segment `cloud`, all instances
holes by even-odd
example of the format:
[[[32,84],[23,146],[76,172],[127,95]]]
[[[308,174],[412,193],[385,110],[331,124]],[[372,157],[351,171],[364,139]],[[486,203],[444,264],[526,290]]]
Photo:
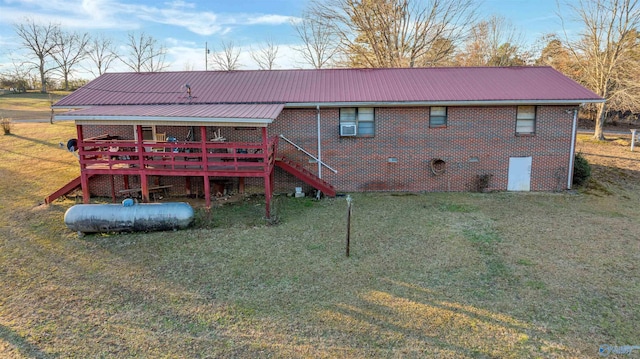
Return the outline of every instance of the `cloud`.
[[[287,24],[293,21],[295,22],[297,18],[289,16],[277,15],[261,15],[256,17],[248,16],[246,20],[246,24],[251,25],[256,25],[260,24],[269,25],[276,25]]]
[[[144,6],[130,5],[128,13],[135,14],[138,18],[148,21],[175,26],[182,27],[196,34],[206,36],[217,34],[225,34],[231,31],[233,27],[241,26],[264,25],[280,25],[295,21],[295,18],[288,16],[272,14],[220,14],[208,11],[200,11],[192,4],[181,1],[176,1],[164,4],[168,7],[163,8]]]
[[[154,5],[132,4],[115,0],[4,0],[5,6],[0,6],[0,12],[3,19],[19,19],[27,17],[44,22],[56,22],[66,27],[90,30],[97,29],[130,30],[142,27],[144,22],[150,22],[181,27],[193,33],[205,36],[228,33],[235,27],[261,25],[282,25],[297,20],[293,17],[275,14],[225,13],[218,13],[198,8],[195,3],[191,3],[183,0],[175,0]]]

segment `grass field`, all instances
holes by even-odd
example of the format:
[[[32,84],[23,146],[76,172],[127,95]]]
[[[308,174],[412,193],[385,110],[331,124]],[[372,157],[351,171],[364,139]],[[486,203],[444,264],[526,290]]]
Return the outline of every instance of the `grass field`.
[[[596,358],[600,344],[640,345],[640,260],[640,153],[629,151],[623,140],[598,143],[581,136],[577,147],[593,165],[594,178],[584,190],[559,193],[512,193],[354,194],[350,259],[344,256],[346,202],[341,198],[318,201],[276,196],[274,207],[279,222],[271,226],[261,219],[265,207],[259,196],[199,214],[199,227],[183,231],[77,237],[63,226],[62,216],[73,203],[67,200],[41,206],[42,198],[78,174],[76,158],[56,145],[74,134],[73,124],[64,122],[52,124],[15,124],[12,136],[0,136],[0,320],[0,357],[35,358],[97,357],[360,358],[370,357],[521,358]]]
[[[51,111],[50,107],[52,102],[56,102],[70,92],[56,91],[49,94],[44,94],[37,92],[32,92],[17,94],[8,94],[0,95],[0,117],[16,120],[47,119],[50,118]]]

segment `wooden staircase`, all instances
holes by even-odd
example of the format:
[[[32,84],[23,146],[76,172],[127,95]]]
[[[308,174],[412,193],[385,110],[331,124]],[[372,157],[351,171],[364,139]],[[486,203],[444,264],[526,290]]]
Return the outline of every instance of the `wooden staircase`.
[[[279,167],[306,183],[320,191],[329,197],[336,197],[336,190],[331,184],[325,181],[306,169],[298,163],[282,156],[282,158],[276,158],[275,165]]]
[[[81,176],[79,176],[68,183],[62,187],[45,198],[44,200],[46,204],[50,204],[58,198],[67,194],[71,192],[77,188],[81,186]]]

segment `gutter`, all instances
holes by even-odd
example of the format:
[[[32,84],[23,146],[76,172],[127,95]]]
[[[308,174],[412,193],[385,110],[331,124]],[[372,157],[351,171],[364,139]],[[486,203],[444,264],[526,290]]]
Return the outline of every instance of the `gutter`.
[[[317,106],[330,107],[381,107],[424,106],[482,106],[505,105],[576,105],[584,103],[604,103],[605,99],[598,99],[589,98],[585,99],[549,100],[476,100],[454,101],[383,101],[337,102],[284,102],[284,108],[316,108]],[[95,105],[59,106],[55,105],[50,108],[57,109],[84,109],[99,106],[112,106],[110,105]],[[196,103],[199,105],[242,104],[240,103]],[[271,102],[255,102],[254,104],[274,104]],[[130,106],[125,104],[119,104],[116,106]],[[154,106],[159,104],[143,105],[146,106]],[[131,104],[131,106],[138,106],[141,104]]]
[[[58,120],[89,121],[103,121],[111,123],[118,121],[142,121],[165,122],[183,122],[187,123],[192,122],[217,122],[236,123],[263,124],[269,124],[273,122],[273,119],[267,118],[231,118],[209,117],[187,117],[153,116],[130,116],[84,115],[58,114],[54,116]]]
[[[571,99],[569,100],[511,100],[471,101],[428,101],[388,102],[380,101],[358,102],[324,102],[320,103],[316,102],[298,103],[288,102],[284,104],[284,108],[305,108],[321,106],[326,107],[387,107],[420,106],[478,106],[509,105],[564,105],[579,105],[583,103],[601,103],[606,101],[603,99]]]

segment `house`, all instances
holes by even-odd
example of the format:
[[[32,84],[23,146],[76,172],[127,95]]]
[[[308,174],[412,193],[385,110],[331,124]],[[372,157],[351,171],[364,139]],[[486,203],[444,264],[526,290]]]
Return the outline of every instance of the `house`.
[[[202,194],[210,207],[211,196],[234,185],[241,191],[250,186],[264,189],[268,217],[271,195],[275,191],[292,191],[294,187],[314,187],[331,196],[338,191],[468,191],[484,180],[483,186],[490,190],[539,191],[563,190],[571,187],[578,105],[599,102],[603,99],[550,67],[349,69],[127,73],[106,73],[58,102],[53,108],[74,110],[56,116],[57,120],[72,120],[76,122],[81,174],[74,184],[81,185],[85,203],[91,195],[116,197],[139,192],[146,201],[156,191],[167,191],[171,194]]]

